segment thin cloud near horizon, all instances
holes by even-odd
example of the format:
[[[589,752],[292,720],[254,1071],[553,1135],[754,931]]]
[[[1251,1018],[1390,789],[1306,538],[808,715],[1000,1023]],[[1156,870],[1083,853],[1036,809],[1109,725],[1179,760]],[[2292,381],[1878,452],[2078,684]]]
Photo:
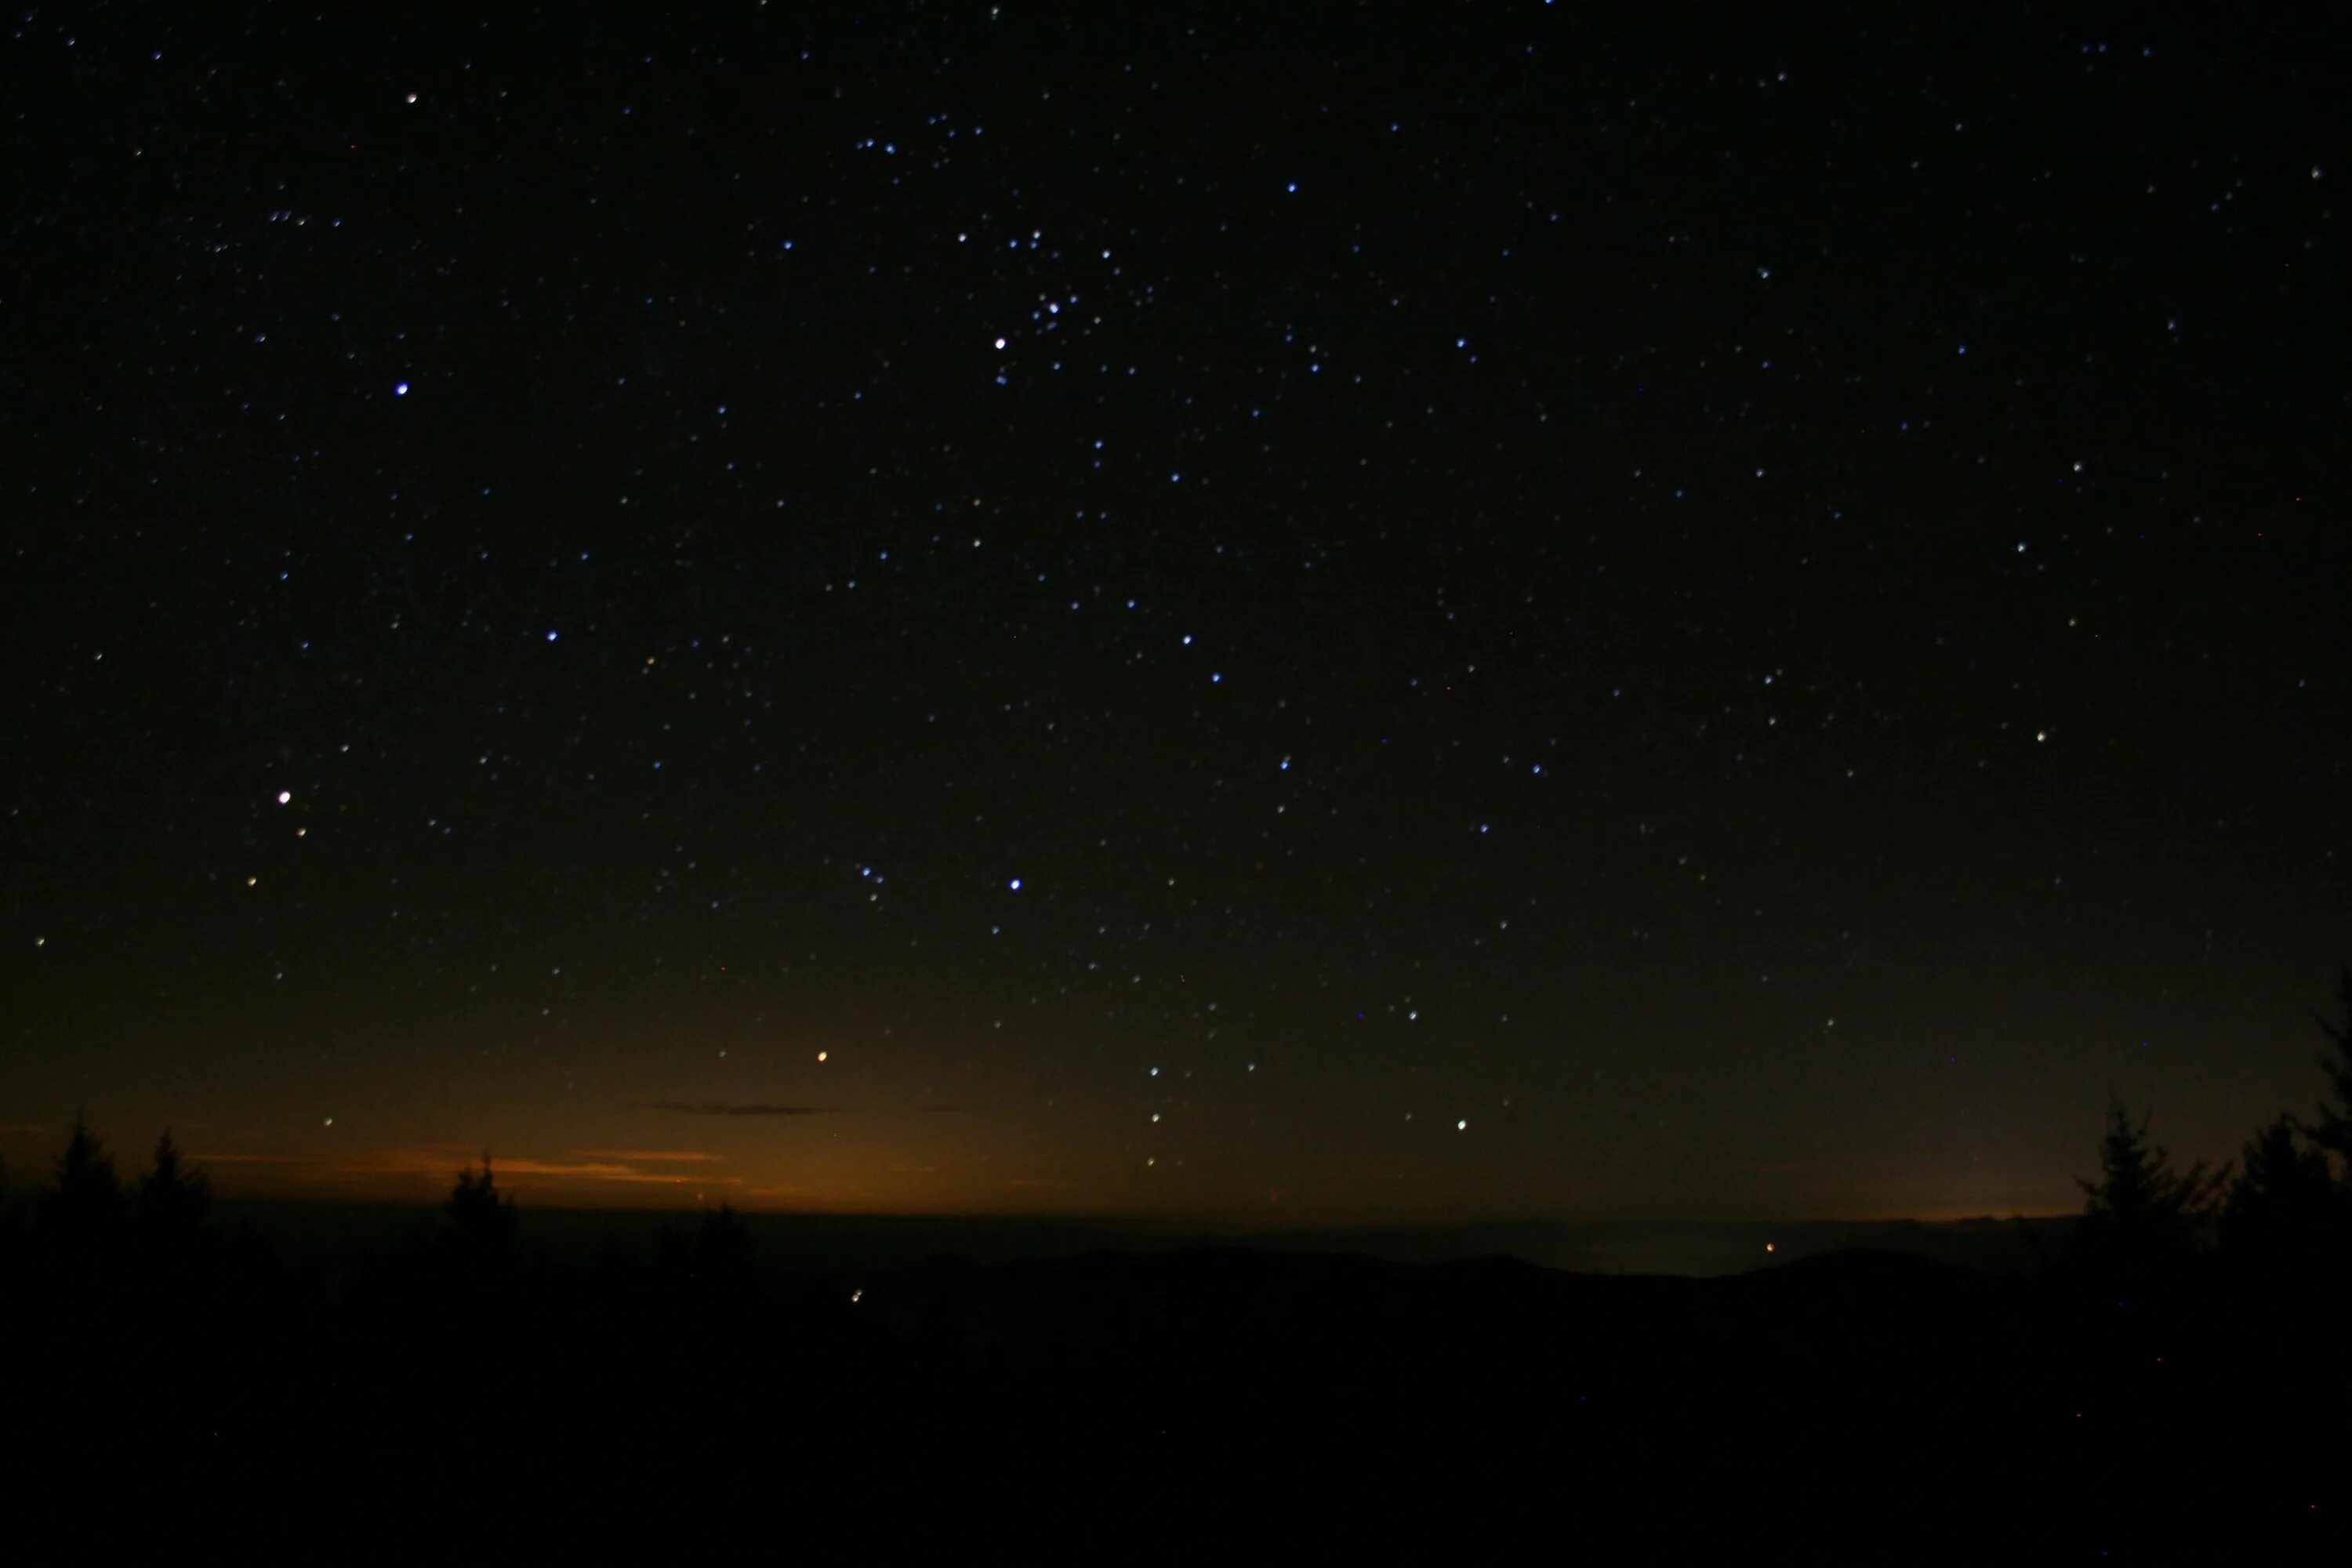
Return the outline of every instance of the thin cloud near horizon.
[[[741,1187],[745,1178],[703,1168],[725,1157],[699,1151],[598,1150],[574,1152],[572,1158],[490,1155],[490,1168],[499,1182],[527,1188],[572,1184],[636,1185],[677,1188],[692,1186]],[[303,1184],[428,1181],[439,1184],[472,1161],[456,1145],[445,1147],[393,1147],[341,1153],[318,1154],[203,1151],[189,1155],[190,1163],[200,1169],[282,1171]]]
[[[672,1151],[636,1149],[583,1149],[575,1152],[583,1158],[626,1163],[674,1163],[722,1162],[725,1157],[714,1152],[699,1151]]]
[[[698,1102],[666,1100],[653,1103],[652,1109],[677,1114],[724,1117],[793,1117],[847,1113],[850,1108],[765,1103]],[[966,1108],[959,1103],[913,1107],[913,1114],[929,1115],[961,1113]],[[682,1155],[665,1156],[639,1152],[627,1157],[646,1159],[693,1157]],[[908,1113],[883,1111],[884,1115]],[[702,1156],[716,1159],[720,1156]]]

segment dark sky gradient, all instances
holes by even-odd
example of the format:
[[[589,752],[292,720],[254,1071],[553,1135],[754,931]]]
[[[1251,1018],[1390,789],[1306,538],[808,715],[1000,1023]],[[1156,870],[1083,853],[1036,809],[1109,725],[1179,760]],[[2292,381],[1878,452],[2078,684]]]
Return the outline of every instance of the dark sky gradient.
[[[0,1155],[34,1172],[79,1107],[131,1152],[168,1121],[232,1191],[425,1196],[486,1143],[530,1201],[1353,1219],[1933,1215],[2072,1207],[2112,1088],[2180,1152],[2214,1154],[2317,1089],[2311,1022],[2352,939],[2352,679],[2341,477],[2352,321],[2337,185],[2347,121],[2330,41],[2240,23],[2099,30],[2010,6],[1737,31],[1546,5],[767,5],[357,10],[62,5],[20,15],[2,55],[12,189],[1,256],[0,481],[5,483],[6,894],[0,939]]]

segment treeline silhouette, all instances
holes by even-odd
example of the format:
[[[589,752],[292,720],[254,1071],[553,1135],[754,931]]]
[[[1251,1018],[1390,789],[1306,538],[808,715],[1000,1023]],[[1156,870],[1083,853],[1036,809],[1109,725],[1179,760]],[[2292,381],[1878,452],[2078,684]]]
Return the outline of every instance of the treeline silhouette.
[[[1500,1258],[1437,1267],[1213,1247],[982,1266],[943,1258],[858,1279],[793,1271],[724,1206],[668,1228],[649,1258],[611,1245],[591,1258],[537,1251],[489,1157],[456,1173],[446,1206],[404,1239],[335,1273],[214,1217],[208,1184],[165,1132],[143,1173],[126,1181],[97,1134],[78,1120],[46,1183],[0,1193],[0,1288],[21,1427],[41,1434],[36,1465],[96,1469],[131,1453],[147,1490],[210,1497],[257,1478],[289,1500],[476,1486],[488,1502],[537,1487],[693,1485],[706,1498],[786,1496],[835,1510],[897,1497],[1185,1497],[1334,1510],[1333,1527],[1458,1506],[1580,1510],[1590,1532],[1647,1518],[1646,1547],[1662,1551],[1706,1521],[1801,1524],[1815,1559],[1969,1556],[2004,1539],[2012,1558],[2164,1559],[2188,1550],[2319,1551],[2344,1541],[2352,1373],[2343,1339],[2352,1292],[2352,967],[2345,970],[2316,1110],[2259,1128],[2229,1166],[2179,1165],[2115,1103],[2079,1221],[2029,1269],[2003,1278],[1893,1253],[1846,1252],[1717,1280],[1564,1274]]]

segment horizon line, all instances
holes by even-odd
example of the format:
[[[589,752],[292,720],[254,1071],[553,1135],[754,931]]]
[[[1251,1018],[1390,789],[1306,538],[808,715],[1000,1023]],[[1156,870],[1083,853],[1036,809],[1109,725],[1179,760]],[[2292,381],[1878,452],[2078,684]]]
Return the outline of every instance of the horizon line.
[[[717,1203],[622,1204],[551,1201],[513,1202],[518,1212],[662,1216],[712,1213],[724,1206],[743,1216],[825,1219],[1086,1225],[1108,1228],[1300,1230],[1456,1230],[1528,1226],[1742,1227],[1903,1225],[1949,1226],[2079,1219],[2080,1210],[1984,1212],[1864,1216],[1824,1215],[1789,1217],[1551,1216],[1435,1218],[1357,1216],[1337,1214],[1285,1216],[1249,1213],[1183,1215],[1045,1210],[800,1208],[738,1205],[722,1198]],[[431,1212],[446,1207],[446,1199],[402,1195],[259,1194],[216,1194],[216,1207],[360,1208]]]

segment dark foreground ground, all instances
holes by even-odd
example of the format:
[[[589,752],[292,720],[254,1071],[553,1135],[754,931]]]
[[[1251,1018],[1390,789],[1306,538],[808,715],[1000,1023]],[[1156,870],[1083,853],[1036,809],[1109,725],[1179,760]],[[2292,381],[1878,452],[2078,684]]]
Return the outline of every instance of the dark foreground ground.
[[[2322,1279],[2244,1281],[2208,1269],[2130,1293],[2064,1270],[1999,1276],[1886,1250],[1848,1250],[1718,1279],[1586,1275],[1494,1258],[1431,1264],[1209,1246],[972,1262],[939,1259],[830,1276],[763,1257],[740,1227],[709,1221],[644,1256],[535,1254],[525,1227],[428,1231],[324,1269],[252,1235],[74,1248],[19,1237],[5,1279],[14,1480],[37,1510],[94,1485],[109,1510],[179,1521],[193,1552],[226,1512],[344,1542],[339,1559],[432,1517],[450,1556],[652,1523],[674,1550],[726,1537],[767,1552],[844,1540],[886,1560],[960,1549],[1023,1557],[1520,1555],[1675,1562],[1703,1548],[1761,1561],[2343,1561],[2348,1441],[2343,1294]]]

